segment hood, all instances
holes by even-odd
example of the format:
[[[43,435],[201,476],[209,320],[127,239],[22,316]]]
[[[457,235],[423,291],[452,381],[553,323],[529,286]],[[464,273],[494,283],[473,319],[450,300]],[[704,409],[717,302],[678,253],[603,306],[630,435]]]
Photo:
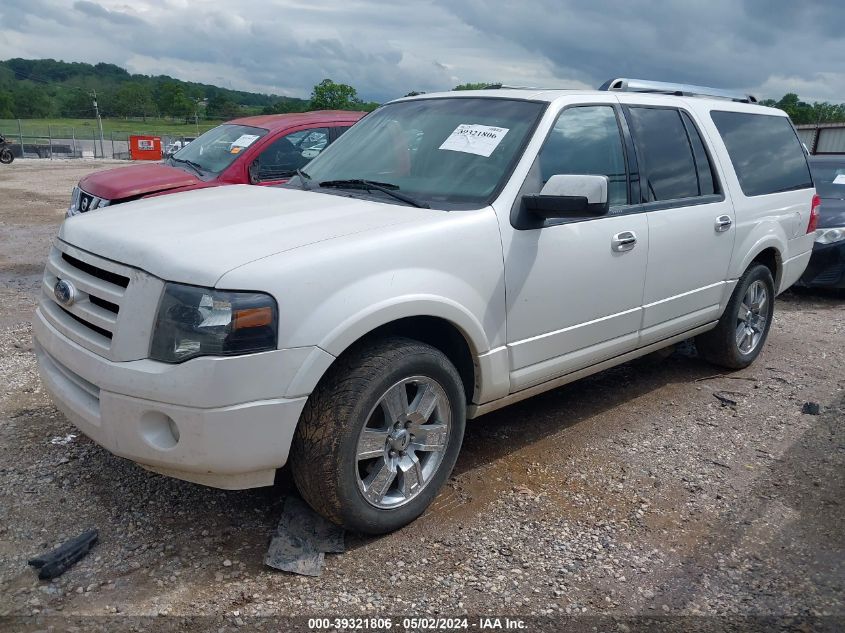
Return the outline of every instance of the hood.
[[[822,198],[821,202],[818,228],[845,227],[845,200],[838,198]]]
[[[86,192],[108,200],[117,200],[165,190],[193,185],[203,182],[195,176],[181,169],[162,164],[154,163],[105,170],[87,175],[80,181],[79,186]]]
[[[84,214],[66,219],[60,228],[59,239],[93,254],[141,269],[165,280],[211,287],[228,271],[255,260],[310,244],[388,226],[431,218],[434,211],[328,194],[289,189],[243,185],[209,188],[135,201],[109,208],[107,213]]]

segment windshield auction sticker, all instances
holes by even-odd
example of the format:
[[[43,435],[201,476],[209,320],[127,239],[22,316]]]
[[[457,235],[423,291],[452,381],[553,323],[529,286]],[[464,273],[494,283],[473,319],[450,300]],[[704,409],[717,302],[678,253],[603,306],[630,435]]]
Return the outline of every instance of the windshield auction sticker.
[[[243,134],[231,144],[232,149],[236,147],[245,148],[249,146],[256,140],[260,137],[257,135]]]
[[[508,132],[507,128],[489,126],[474,124],[461,124],[448,136],[438,149],[444,150],[455,151],[474,154],[486,157],[490,156]]]

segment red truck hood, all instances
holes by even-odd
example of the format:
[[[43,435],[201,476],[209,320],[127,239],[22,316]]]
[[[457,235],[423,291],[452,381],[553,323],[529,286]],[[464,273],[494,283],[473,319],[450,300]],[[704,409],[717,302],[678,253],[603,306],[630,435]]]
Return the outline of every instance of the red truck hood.
[[[166,190],[194,185],[202,182],[193,175],[180,169],[161,164],[155,163],[118,168],[92,173],[80,180],[79,186],[86,192],[111,201],[123,199]]]

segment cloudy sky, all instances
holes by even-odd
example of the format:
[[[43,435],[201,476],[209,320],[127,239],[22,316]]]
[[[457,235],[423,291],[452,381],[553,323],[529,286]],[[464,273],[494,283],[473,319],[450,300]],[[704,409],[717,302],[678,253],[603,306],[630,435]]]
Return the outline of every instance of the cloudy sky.
[[[550,87],[594,87],[611,77],[625,76],[694,83],[747,90],[764,97],[778,98],[791,90],[806,99],[845,102],[845,7],[840,0],[690,0],[641,2],[601,0],[267,0],[0,0],[0,59],[53,57],[67,61],[112,62],[137,73],[161,74],[228,87],[308,98],[312,86],[326,77],[355,86],[365,100],[385,101],[412,91],[445,90],[459,83],[479,81]]]

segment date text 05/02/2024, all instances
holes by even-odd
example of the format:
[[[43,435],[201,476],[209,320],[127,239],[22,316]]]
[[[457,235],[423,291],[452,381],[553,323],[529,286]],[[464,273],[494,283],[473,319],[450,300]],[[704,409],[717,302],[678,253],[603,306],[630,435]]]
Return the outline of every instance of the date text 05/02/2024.
[[[420,617],[406,617],[396,621],[389,617],[359,618],[312,618],[308,620],[308,627],[313,630],[330,629],[344,631],[361,630],[381,631],[395,629],[402,631],[475,630],[526,630],[526,623],[519,618],[501,617],[479,617],[472,619],[465,617],[448,618]]]

